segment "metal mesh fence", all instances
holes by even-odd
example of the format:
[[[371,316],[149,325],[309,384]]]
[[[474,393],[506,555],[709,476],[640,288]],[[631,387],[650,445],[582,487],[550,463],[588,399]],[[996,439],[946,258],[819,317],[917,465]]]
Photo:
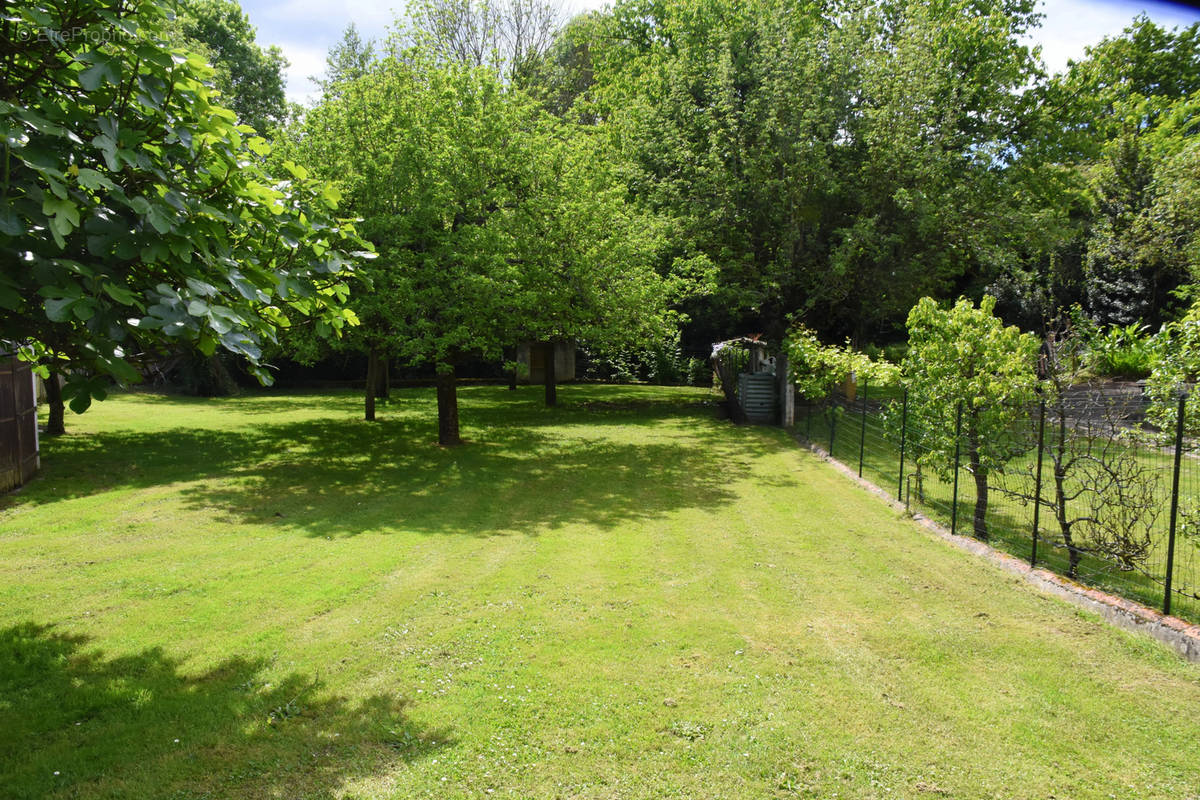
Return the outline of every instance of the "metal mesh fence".
[[[1175,430],[1157,430],[1143,421],[1140,399],[1113,395],[1097,388],[1076,389],[1056,399],[1008,409],[1006,429],[989,431],[989,450],[1002,456],[972,459],[970,425],[952,408],[934,418],[913,413],[902,391],[866,389],[851,401],[838,394],[816,400],[798,399],[795,432],[872,482],[891,491],[909,509],[939,521],[957,533],[987,540],[992,546],[1086,585],[1116,594],[1192,621],[1200,621],[1200,463],[1193,443],[1183,439],[1182,415]]]

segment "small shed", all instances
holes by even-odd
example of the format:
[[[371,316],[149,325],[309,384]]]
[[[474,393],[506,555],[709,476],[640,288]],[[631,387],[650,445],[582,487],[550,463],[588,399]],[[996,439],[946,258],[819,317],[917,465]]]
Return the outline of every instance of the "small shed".
[[[792,425],[794,416],[794,397],[786,357],[782,355],[770,356],[770,349],[761,334],[752,334],[713,344],[712,362],[726,397],[726,404],[733,419],[740,423]]]
[[[20,360],[13,353],[2,353],[0,357],[0,492],[6,492],[25,484],[39,469],[39,446],[34,376],[29,364]]]
[[[554,374],[557,382],[574,380],[576,376],[576,347],[574,342],[527,342],[518,345],[516,356],[518,367],[518,381],[523,383],[540,384],[545,383],[546,366],[551,353],[554,360]]]
[[[746,372],[739,375],[737,396],[746,420],[751,423],[760,424],[775,424],[778,418],[778,409],[776,399],[776,384],[775,375],[770,372]]]

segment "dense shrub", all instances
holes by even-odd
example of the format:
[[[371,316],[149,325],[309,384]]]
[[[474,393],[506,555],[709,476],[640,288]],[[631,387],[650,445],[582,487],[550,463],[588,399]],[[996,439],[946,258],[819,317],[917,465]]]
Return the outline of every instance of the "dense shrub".
[[[579,347],[579,375],[582,379],[618,383],[647,383],[675,385],[712,386],[712,370],[707,359],[685,353],[677,344],[669,343],[638,348],[601,352]]]
[[[1113,325],[1103,332],[1096,332],[1087,343],[1089,367],[1095,375],[1133,380],[1145,378],[1151,374],[1156,356],[1155,339],[1148,335],[1147,326],[1136,323],[1124,326]]]

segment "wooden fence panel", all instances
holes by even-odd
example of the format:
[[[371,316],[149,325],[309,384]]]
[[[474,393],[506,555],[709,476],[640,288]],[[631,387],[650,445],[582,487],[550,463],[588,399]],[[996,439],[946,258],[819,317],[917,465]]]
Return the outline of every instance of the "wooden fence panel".
[[[37,419],[37,411],[30,365],[10,355],[0,356],[0,492],[5,492],[22,485],[34,475],[39,465]]]

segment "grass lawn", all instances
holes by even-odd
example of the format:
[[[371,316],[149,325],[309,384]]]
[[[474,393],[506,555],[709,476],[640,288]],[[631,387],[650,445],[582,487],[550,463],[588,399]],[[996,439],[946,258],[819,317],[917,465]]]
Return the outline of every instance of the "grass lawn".
[[[44,444],[44,474],[22,492],[0,499],[0,797],[9,798],[617,798],[1200,798],[1200,671],[1149,640],[1119,632],[946,545],[858,488],[778,431],[716,422],[698,390],[571,386],[560,391],[563,408],[543,410],[538,388],[477,387],[461,392],[466,447],[437,448],[432,391],[398,391],[376,424],[362,422],[356,394],[255,395],[216,402],[120,395],[69,421],[70,435]]]

